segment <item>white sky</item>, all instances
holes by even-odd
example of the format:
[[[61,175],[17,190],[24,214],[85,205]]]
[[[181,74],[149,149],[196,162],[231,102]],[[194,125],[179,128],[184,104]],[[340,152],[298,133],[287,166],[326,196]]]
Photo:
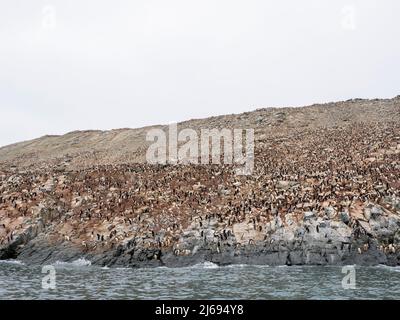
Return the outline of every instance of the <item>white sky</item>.
[[[166,123],[214,115],[236,113],[271,106],[296,106],[354,98],[389,98],[400,94],[400,1],[396,0],[290,0],[269,1],[201,0],[132,0],[128,1],[78,0],[0,0],[0,146],[49,134],[60,134],[79,129],[108,129]]]

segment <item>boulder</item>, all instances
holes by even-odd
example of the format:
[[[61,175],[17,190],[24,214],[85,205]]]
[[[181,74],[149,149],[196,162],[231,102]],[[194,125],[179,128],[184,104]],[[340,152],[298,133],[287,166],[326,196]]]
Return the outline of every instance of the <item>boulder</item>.
[[[330,219],[334,218],[336,216],[336,212],[334,208],[331,206],[329,206],[324,209],[324,211],[326,216]]]
[[[369,221],[371,218],[371,210],[369,208],[365,208],[364,211],[364,216],[367,221]]]
[[[340,215],[341,221],[346,224],[348,224],[350,221],[350,216],[348,212],[341,212]]]
[[[291,182],[282,180],[277,183],[277,188],[281,189],[285,189],[289,188],[290,184],[290,183]]]
[[[393,244],[394,243],[396,245],[400,245],[400,230],[399,230],[395,233],[394,238]]]
[[[316,217],[315,213],[311,211],[307,211],[309,212],[305,212],[304,215],[304,221],[307,221],[315,219]]]
[[[382,215],[383,213],[382,209],[380,207],[374,206],[370,209],[371,218],[374,219],[376,219]]]

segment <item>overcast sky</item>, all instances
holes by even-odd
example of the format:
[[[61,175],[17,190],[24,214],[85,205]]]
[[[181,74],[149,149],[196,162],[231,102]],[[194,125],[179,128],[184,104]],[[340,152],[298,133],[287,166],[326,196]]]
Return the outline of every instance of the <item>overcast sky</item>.
[[[366,98],[389,98],[400,94],[400,0],[361,0],[357,1],[327,0],[258,1],[210,0],[132,0],[128,1],[78,0],[0,0],[0,146],[49,134],[60,134],[79,129],[108,129],[166,123],[214,115],[236,113],[271,106],[297,106],[359,97]]]

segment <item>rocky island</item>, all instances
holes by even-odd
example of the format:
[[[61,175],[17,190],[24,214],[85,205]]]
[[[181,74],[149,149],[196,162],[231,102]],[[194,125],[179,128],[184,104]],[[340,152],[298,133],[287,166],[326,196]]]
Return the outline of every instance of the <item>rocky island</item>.
[[[353,99],[348,101],[315,105],[299,108],[267,108],[241,114],[186,121],[177,125],[182,128],[255,128],[255,165],[253,175],[235,176],[233,165],[150,165],[145,162],[147,128],[104,131],[75,131],[62,136],[49,136],[0,148],[0,259],[17,259],[32,264],[50,264],[56,261],[72,261],[83,257],[93,264],[110,267],[119,266],[129,267],[184,266],[209,261],[220,265],[233,264],[304,265],[350,264],[369,265],[400,265],[400,96],[392,99],[378,100]]]

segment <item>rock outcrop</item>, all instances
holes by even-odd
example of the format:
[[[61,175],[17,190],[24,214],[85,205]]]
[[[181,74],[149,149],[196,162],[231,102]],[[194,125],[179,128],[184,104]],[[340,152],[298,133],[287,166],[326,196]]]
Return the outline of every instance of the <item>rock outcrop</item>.
[[[377,264],[400,265],[400,98],[389,100],[358,100],[302,108],[264,109],[249,113],[180,123],[179,128],[255,128],[255,169],[251,176],[236,176],[233,165],[150,165],[143,162],[146,149],[145,129],[73,133],[60,137],[48,137],[0,149],[0,259],[19,259],[30,263],[45,264],[57,261],[71,261],[83,257],[98,265],[139,267],[148,266],[182,266],[208,261],[220,264],[316,265],[335,264]]]

